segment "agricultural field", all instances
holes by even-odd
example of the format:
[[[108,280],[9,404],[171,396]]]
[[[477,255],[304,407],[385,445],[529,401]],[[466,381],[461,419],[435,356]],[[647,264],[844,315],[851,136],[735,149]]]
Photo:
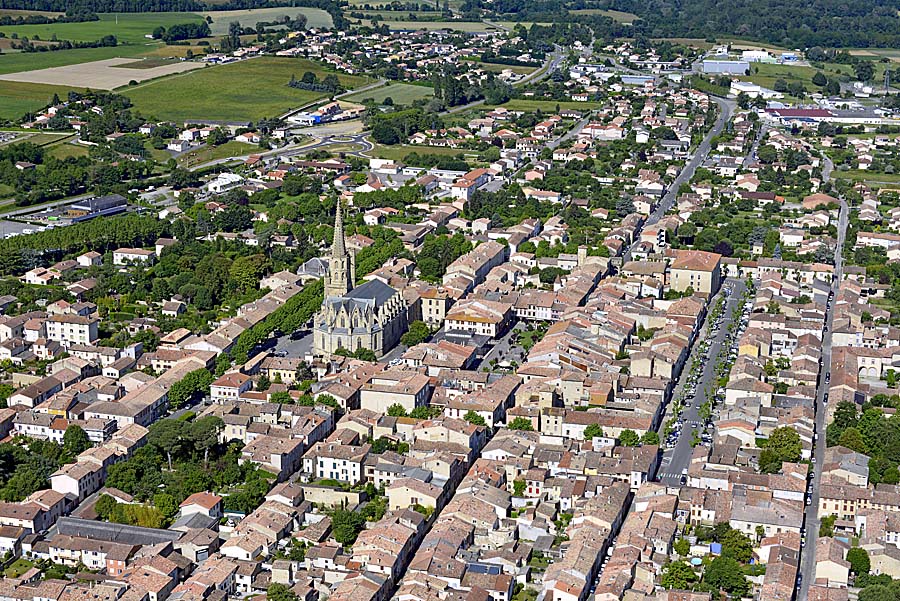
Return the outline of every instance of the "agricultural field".
[[[4,8],[0,8],[0,17],[8,16],[13,18],[21,16],[23,17],[32,16],[56,17],[61,15],[64,13],[58,12],[31,10],[25,10]]]
[[[600,108],[603,104],[595,102],[554,101],[550,100],[512,99],[502,105],[505,109],[512,110],[531,111],[540,110],[544,112],[555,112],[558,106],[560,110],[567,109],[585,111]],[[480,108],[489,108],[487,104]]]
[[[481,22],[445,21],[386,21],[385,19],[384,24],[388,25],[389,29],[393,31],[439,30],[447,29],[464,32],[485,32],[492,27]],[[363,19],[359,21],[364,25],[373,25],[370,20]]]
[[[143,66],[143,61],[126,58],[113,58],[107,60],[1,75],[0,80],[44,84],[54,84],[73,87],[81,86],[96,89],[110,90],[127,85],[132,81],[140,82],[165,76],[203,68],[204,64],[193,62],[169,61],[162,65],[152,63],[146,68],[133,68]]]
[[[579,9],[570,11],[570,13],[577,15],[602,15],[607,16],[618,22],[631,24],[640,17],[631,13],[614,10],[592,9]]]
[[[54,94],[58,94],[63,99],[69,90],[73,88],[39,83],[17,82],[3,82],[0,86],[0,119],[18,120],[28,112],[39,110],[50,102]],[[83,88],[74,88],[81,91]]]
[[[76,49],[61,51],[30,53],[8,53],[0,55],[0,74],[5,74],[51,68],[121,57],[135,57],[151,51],[157,48],[158,44],[142,45]]]
[[[304,59],[262,57],[229,64],[212,67],[132,87],[124,92],[144,115],[164,120],[187,121],[192,119],[242,122],[281,115],[289,110],[325,97],[321,93],[290,88],[287,84],[293,74],[299,79],[305,71],[311,71],[321,78],[329,73],[315,63]],[[351,89],[369,83],[367,78],[338,74],[339,79],[346,88]]]
[[[157,26],[167,27],[181,23],[199,23],[202,19],[201,15],[194,13],[108,13],[99,15],[100,20],[76,23],[58,23],[35,25],[0,26],[0,32],[5,33],[8,37],[15,33],[20,37],[26,36],[31,39],[38,35],[43,40],[50,40],[54,34],[59,40],[81,41],[94,41],[110,34],[115,35],[120,42],[139,43],[148,41],[145,35],[151,34]]]
[[[255,27],[258,22],[264,21],[269,22],[277,20],[284,16],[295,17],[300,14],[306,15],[309,27],[324,27],[329,28],[334,24],[331,16],[323,10],[314,8],[286,7],[266,8],[242,10],[218,11],[210,11],[203,13],[203,17],[210,16],[213,21],[210,27],[213,36],[226,35],[230,22],[238,22],[245,27]]]
[[[400,105],[410,104],[416,100],[433,98],[433,88],[429,86],[425,86],[397,83],[372,89],[348,96],[343,97],[343,99],[352,102],[360,103],[367,99],[372,99],[377,103],[382,103],[384,99],[389,97],[393,100],[394,104]]]
[[[820,88],[812,83],[812,78],[817,71],[821,71],[827,78],[838,78],[845,81],[852,81],[856,79],[851,65],[832,63],[825,63],[821,65],[822,69],[811,66],[799,65],[755,63],[751,67],[751,75],[738,78],[743,80],[747,80],[765,87],[773,88],[776,80],[781,79],[788,83],[799,81],[808,92],[820,91]],[[891,64],[874,62],[875,73],[873,81],[875,86],[883,83],[885,68]]]

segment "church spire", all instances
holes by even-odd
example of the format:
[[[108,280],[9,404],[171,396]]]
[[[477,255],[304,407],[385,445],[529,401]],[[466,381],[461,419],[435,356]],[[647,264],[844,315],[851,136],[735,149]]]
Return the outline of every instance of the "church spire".
[[[329,268],[325,284],[325,297],[340,297],[346,295],[353,287],[355,276],[355,255],[347,252],[343,227],[342,209],[340,201],[337,206],[334,228],[334,235],[329,262]]]
[[[334,233],[332,249],[332,257],[343,257],[347,254],[346,249],[343,225],[341,202],[338,200],[336,211],[336,215],[334,229]]]

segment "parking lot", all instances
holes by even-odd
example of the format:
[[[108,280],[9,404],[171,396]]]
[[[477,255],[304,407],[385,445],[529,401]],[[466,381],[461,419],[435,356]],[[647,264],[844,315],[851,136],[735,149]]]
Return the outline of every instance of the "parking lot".
[[[732,322],[732,311],[739,306],[748,314],[749,308],[740,305],[745,286],[744,282],[739,280],[728,280],[720,293],[727,299],[720,314],[708,323],[708,329],[704,338],[698,342],[689,360],[689,370],[685,378],[682,394],[684,401],[680,413],[675,416],[672,432],[662,441],[664,452],[657,479],[667,484],[678,484],[683,480],[695,446],[711,444],[714,428],[712,415],[704,414],[703,407],[709,401],[708,407],[724,399],[724,391],[718,388],[718,375],[716,368],[720,358],[731,362],[736,355],[735,346],[743,328],[745,320],[729,334],[729,326]]]

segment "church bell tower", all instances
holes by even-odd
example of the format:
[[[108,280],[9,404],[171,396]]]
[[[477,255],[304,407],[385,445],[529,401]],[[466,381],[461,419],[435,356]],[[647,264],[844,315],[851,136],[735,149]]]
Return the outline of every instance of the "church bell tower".
[[[355,256],[347,251],[343,227],[341,202],[337,203],[333,242],[329,262],[329,270],[325,284],[325,297],[341,297],[346,295],[353,287],[355,275]]]

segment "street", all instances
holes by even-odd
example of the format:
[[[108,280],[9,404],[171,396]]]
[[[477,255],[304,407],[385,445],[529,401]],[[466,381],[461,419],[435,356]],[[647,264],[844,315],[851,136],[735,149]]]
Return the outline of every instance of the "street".
[[[830,301],[825,319],[826,330],[822,338],[822,362],[820,367],[818,384],[816,396],[815,431],[818,435],[818,439],[814,441],[814,459],[809,496],[810,504],[806,506],[805,521],[806,545],[802,548],[799,573],[804,576],[798,596],[798,601],[806,601],[814,572],[816,557],[816,540],[818,536],[819,525],[818,510],[820,495],[818,487],[824,462],[825,444],[825,426],[826,406],[824,397],[829,387],[825,384],[826,374],[830,370],[832,350],[832,334],[835,302],[842,276],[842,253],[849,217],[849,207],[842,198],[839,217],[837,246],[835,252],[835,264],[834,277],[831,288],[836,298]]]
[[[713,126],[703,139],[688,161],[662,197],[656,208],[646,220],[643,227],[654,225],[671,209],[675,202],[681,184],[690,182],[696,170],[706,159],[711,148],[711,141],[723,131],[725,125],[730,119],[736,105],[733,101],[710,96],[719,106],[719,114]],[[631,260],[632,248],[640,243],[640,236],[635,235],[634,244],[623,254],[623,263]]]
[[[709,303],[710,309],[714,306],[718,297],[726,294],[725,285],[732,287],[727,297],[718,330],[708,338],[708,345],[703,345],[699,337],[693,346],[691,354],[685,365],[679,385],[673,393],[673,398],[687,385],[686,381],[690,368],[694,361],[699,359],[702,365],[701,371],[696,383],[696,394],[686,395],[682,414],[683,426],[675,448],[666,450],[663,454],[656,480],[669,485],[678,485],[681,481],[682,473],[689,465],[693,451],[691,431],[697,423],[698,436],[704,429],[703,419],[699,416],[699,409],[707,401],[707,389],[714,394],[717,387],[716,365],[728,333],[728,326],[732,323],[732,311],[740,306],[741,298],[746,288],[745,282],[739,278],[729,278],[723,284],[723,288]],[[703,346],[706,346],[706,357],[701,356]]]

